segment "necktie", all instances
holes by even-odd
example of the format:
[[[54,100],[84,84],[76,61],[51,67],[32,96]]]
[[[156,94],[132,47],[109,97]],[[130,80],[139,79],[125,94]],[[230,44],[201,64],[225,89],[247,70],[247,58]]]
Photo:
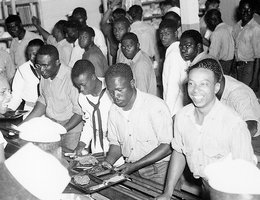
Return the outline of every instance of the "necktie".
[[[105,87],[101,92],[98,99],[98,102],[95,104],[92,102],[86,97],[86,98],[89,103],[94,109],[92,113],[93,132],[94,140],[94,144],[96,147],[96,126],[95,113],[97,113],[97,116],[99,128],[99,138],[101,146],[101,147],[104,151],[103,145],[104,147],[103,142],[103,135],[102,122],[101,115],[99,107],[100,103],[100,100],[104,93],[106,89]]]
[[[37,73],[35,69],[31,64],[30,67],[33,73],[39,80],[40,83],[40,78]],[[38,98],[40,96],[40,92],[39,83],[37,85],[37,90]]]

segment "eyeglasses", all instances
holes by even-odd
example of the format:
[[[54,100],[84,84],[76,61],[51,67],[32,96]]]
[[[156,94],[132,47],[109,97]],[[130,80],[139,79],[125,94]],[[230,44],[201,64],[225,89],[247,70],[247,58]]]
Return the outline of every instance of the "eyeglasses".
[[[49,64],[35,64],[35,68],[37,69],[41,69],[44,68],[44,69],[48,68]]]

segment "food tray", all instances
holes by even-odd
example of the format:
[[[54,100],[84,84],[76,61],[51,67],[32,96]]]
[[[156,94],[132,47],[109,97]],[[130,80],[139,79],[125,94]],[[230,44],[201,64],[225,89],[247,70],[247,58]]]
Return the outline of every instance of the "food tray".
[[[107,178],[105,179],[107,180],[101,180],[103,179],[93,176],[95,175],[88,174],[90,180],[89,184],[85,185],[79,185],[74,182],[73,177],[72,178],[70,182],[70,186],[71,185],[75,188],[87,194],[90,194],[98,191],[109,187],[113,185],[126,180],[127,179],[124,175],[114,174],[111,175],[110,178]],[[120,176],[120,180],[119,180],[112,182],[106,182],[111,178],[114,178],[116,176]],[[83,173],[80,174],[84,175]]]

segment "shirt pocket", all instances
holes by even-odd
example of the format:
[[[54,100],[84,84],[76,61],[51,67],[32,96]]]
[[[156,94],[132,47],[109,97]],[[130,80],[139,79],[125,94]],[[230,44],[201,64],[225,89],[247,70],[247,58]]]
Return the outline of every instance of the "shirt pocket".
[[[202,149],[207,158],[213,160],[217,160],[223,158],[225,155],[225,150],[223,146],[223,145],[220,144],[218,140],[214,139],[207,138],[203,144],[202,147]]]

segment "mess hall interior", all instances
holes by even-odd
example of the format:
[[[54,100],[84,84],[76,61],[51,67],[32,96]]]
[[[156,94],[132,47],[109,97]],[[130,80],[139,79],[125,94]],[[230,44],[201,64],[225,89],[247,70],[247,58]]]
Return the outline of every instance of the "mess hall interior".
[[[260,0],[254,0],[52,0],[0,0],[0,199],[7,200],[19,199],[34,200],[108,200],[146,200],[150,199],[161,200],[201,200],[260,199]]]

